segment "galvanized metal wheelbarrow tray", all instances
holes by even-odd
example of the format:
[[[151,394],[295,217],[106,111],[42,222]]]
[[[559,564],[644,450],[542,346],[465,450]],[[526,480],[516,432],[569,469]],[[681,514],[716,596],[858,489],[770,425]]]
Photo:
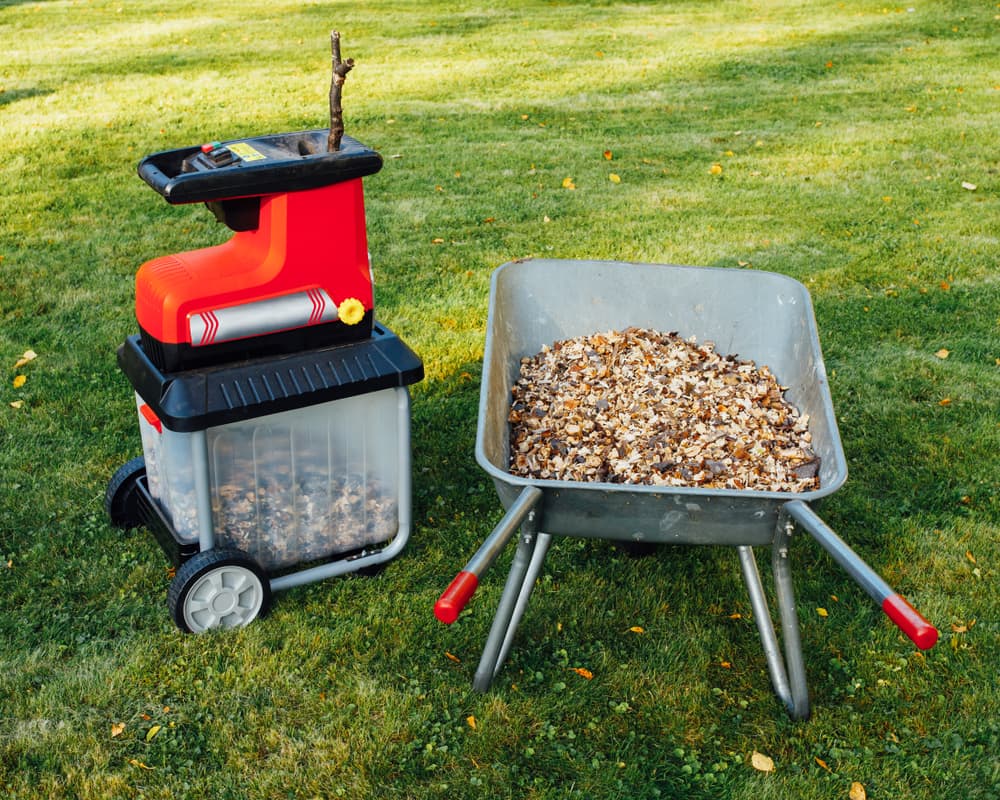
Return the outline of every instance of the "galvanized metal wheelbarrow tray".
[[[834,414],[809,293],[802,284],[786,276],[757,271],[598,261],[528,260],[503,264],[492,276],[476,444],[476,460],[492,479],[506,514],[434,606],[436,616],[445,623],[453,622],[475,591],[480,577],[520,529],[514,560],[474,679],[475,690],[487,691],[506,658],[553,536],[589,537],[631,542],[735,546],[774,690],[793,718],[804,719],[809,715],[809,702],[789,560],[791,537],[797,525],[814,537],[921,650],[932,647],[939,632],[899,595],[816,515],[809,505],[836,491],[846,480],[847,468]],[[629,327],[648,327],[716,343],[716,350],[768,365],[800,412],[809,414],[814,450],[821,460],[819,490],[794,494],[764,491],[685,488],[527,479],[509,474],[508,413],[512,386],[519,374],[520,360],[556,340]],[[783,649],[779,643],[752,548],[770,546]]]

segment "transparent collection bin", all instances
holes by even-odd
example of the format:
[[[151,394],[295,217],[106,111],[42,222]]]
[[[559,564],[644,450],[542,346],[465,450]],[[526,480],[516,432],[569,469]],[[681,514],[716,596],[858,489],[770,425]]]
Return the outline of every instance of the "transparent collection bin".
[[[409,464],[408,452],[402,454],[399,405],[409,399],[405,389],[392,388],[188,433],[168,430],[148,419],[142,399],[136,396],[149,491],[173,526],[180,543],[203,541],[205,534],[199,522],[201,504],[208,502],[214,547],[235,547],[252,557],[269,572],[391,541],[398,529],[400,494],[400,461]],[[197,464],[204,453],[207,470],[207,493],[200,484]]]

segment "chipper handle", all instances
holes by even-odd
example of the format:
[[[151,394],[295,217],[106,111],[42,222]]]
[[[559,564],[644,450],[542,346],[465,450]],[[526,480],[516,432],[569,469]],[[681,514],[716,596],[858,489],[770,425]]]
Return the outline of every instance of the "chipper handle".
[[[878,603],[889,618],[922,650],[930,649],[938,639],[938,630],[927,620],[902,596],[894,592],[887,583],[801,500],[785,503],[784,508],[792,518],[803,526],[850,576]]]
[[[448,625],[455,621],[478,587],[479,578],[497,558],[527,515],[532,511],[542,494],[540,489],[526,485],[504,516],[467,564],[442,594],[434,606],[434,612],[437,619]]]

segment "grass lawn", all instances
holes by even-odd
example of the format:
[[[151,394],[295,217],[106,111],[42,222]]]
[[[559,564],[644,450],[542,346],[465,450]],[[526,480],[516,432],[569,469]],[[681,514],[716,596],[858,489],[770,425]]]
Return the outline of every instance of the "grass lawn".
[[[8,798],[310,798],[317,797],[846,798],[859,783],[868,798],[1000,798],[1000,602],[1000,415],[1000,160],[1000,8],[994,2],[643,2],[509,0],[505,2],[310,2],[4,0],[0,6],[0,784]],[[336,28],[357,65],[343,89],[347,132],[381,152],[386,166],[365,183],[378,315],[424,358],[427,378],[413,389],[414,529],[409,549],[377,578],[353,576],[282,592],[269,617],[237,632],[182,636],[167,614],[168,563],[150,535],[113,530],[101,507],[109,475],[141,451],[131,387],[116,367],[115,348],[135,330],[133,274],[148,258],[223,241],[229,234],[200,206],[170,207],[134,175],[142,155],[204,141],[326,126],[330,32]],[[772,692],[733,549],[668,548],[652,559],[629,559],[604,542],[560,538],[550,553],[508,663],[488,694],[472,692],[471,679],[502,585],[509,552],[453,627],[434,621],[432,603],[502,515],[500,504],[473,456],[489,275],[498,264],[530,256],[663,262],[776,271],[803,281],[811,290],[851,479],[821,507],[825,520],[942,631],[936,648],[919,653],[811,539],[794,541],[793,560],[813,717],[792,723]],[[771,773],[752,766],[755,751],[774,761]]]

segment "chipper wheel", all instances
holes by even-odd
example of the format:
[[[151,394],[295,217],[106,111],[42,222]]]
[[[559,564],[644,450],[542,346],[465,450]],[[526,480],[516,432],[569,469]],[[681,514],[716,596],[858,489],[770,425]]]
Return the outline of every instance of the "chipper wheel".
[[[210,629],[243,627],[266,613],[270,603],[270,584],[263,570],[246,553],[233,549],[209,549],[196,554],[181,565],[170,585],[168,596],[168,604],[171,616],[180,629],[187,632],[200,633]]]
[[[147,474],[144,458],[140,456],[129,461],[117,470],[109,482],[105,497],[105,510],[114,526],[126,530],[140,526],[142,522],[138,508],[138,481]]]

